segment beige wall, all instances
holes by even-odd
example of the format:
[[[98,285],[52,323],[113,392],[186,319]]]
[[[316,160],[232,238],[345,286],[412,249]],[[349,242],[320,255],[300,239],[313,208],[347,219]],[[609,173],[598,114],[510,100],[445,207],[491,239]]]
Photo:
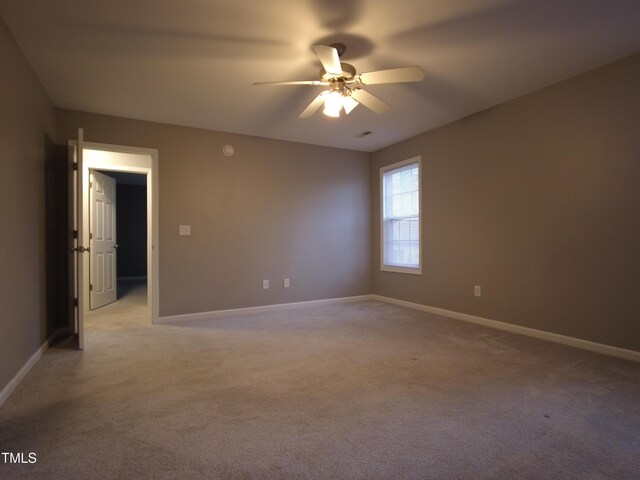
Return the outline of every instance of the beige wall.
[[[372,169],[373,293],[640,351],[640,54],[426,133],[374,153]],[[423,276],[379,272],[379,167],[417,155],[423,157]],[[473,285],[482,285],[482,298],[473,297]]]
[[[369,155],[365,153],[147,122],[62,110],[57,110],[57,143],[74,138],[78,127],[83,127],[87,141],[155,148],[159,149],[160,231],[160,316],[366,294],[370,293],[370,210]],[[191,224],[192,237],[178,236],[179,224]],[[237,152],[231,157],[224,156],[221,149],[225,144],[232,144]],[[271,279],[270,290],[262,290],[262,279]],[[282,283],[285,277],[291,278],[291,287],[284,290]]]
[[[38,349],[47,336],[45,284],[45,167],[52,150],[54,130],[54,108],[5,25],[0,18],[0,131],[0,217],[2,224],[0,231],[0,391]]]

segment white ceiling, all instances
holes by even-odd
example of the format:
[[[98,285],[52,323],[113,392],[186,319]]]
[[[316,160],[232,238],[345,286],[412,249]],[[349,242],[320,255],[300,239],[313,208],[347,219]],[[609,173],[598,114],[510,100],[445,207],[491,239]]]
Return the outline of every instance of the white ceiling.
[[[358,150],[371,151],[640,51],[640,0],[179,0],[0,0],[0,13],[57,107]],[[283,80],[317,79],[320,65],[310,45],[338,41],[348,45],[342,60],[353,64],[359,72],[419,64],[426,72],[425,81],[417,84],[377,85],[366,89],[394,106],[390,111],[380,116],[360,106],[347,117],[332,119],[319,113],[305,120],[297,116],[323,88],[298,86],[254,87],[253,82]],[[369,130],[374,134],[360,139],[357,134]]]

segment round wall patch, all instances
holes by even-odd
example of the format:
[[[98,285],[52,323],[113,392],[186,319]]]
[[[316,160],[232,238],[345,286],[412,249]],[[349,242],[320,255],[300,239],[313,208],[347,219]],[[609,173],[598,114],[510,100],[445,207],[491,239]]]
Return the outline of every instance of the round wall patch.
[[[233,146],[231,145],[226,145],[223,147],[223,151],[224,155],[228,156],[232,156],[233,155],[235,151]]]

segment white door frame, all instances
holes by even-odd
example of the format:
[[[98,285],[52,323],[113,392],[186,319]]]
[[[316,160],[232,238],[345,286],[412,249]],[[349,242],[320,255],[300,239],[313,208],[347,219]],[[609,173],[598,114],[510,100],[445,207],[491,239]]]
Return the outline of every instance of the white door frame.
[[[154,149],[88,142],[84,142],[83,153],[82,178],[83,192],[82,198],[83,212],[84,237],[81,241],[81,245],[89,245],[89,170],[97,170],[114,171],[143,174],[147,175],[147,291],[148,304],[151,308],[151,323],[157,323],[159,315],[159,233],[158,150]],[[89,299],[89,262],[84,262],[84,274],[83,295],[85,299]],[[89,313],[89,301],[84,303],[84,312]]]

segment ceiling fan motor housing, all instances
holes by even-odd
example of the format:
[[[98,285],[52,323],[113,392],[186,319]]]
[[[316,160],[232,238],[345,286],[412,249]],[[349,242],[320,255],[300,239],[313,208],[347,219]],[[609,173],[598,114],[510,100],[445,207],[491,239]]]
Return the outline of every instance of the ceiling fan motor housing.
[[[342,71],[339,76],[332,74],[327,73],[325,69],[320,69],[320,76],[322,81],[329,81],[339,79],[347,80],[347,81],[351,80],[355,77],[356,73],[356,69],[352,65],[345,63],[339,63]]]

